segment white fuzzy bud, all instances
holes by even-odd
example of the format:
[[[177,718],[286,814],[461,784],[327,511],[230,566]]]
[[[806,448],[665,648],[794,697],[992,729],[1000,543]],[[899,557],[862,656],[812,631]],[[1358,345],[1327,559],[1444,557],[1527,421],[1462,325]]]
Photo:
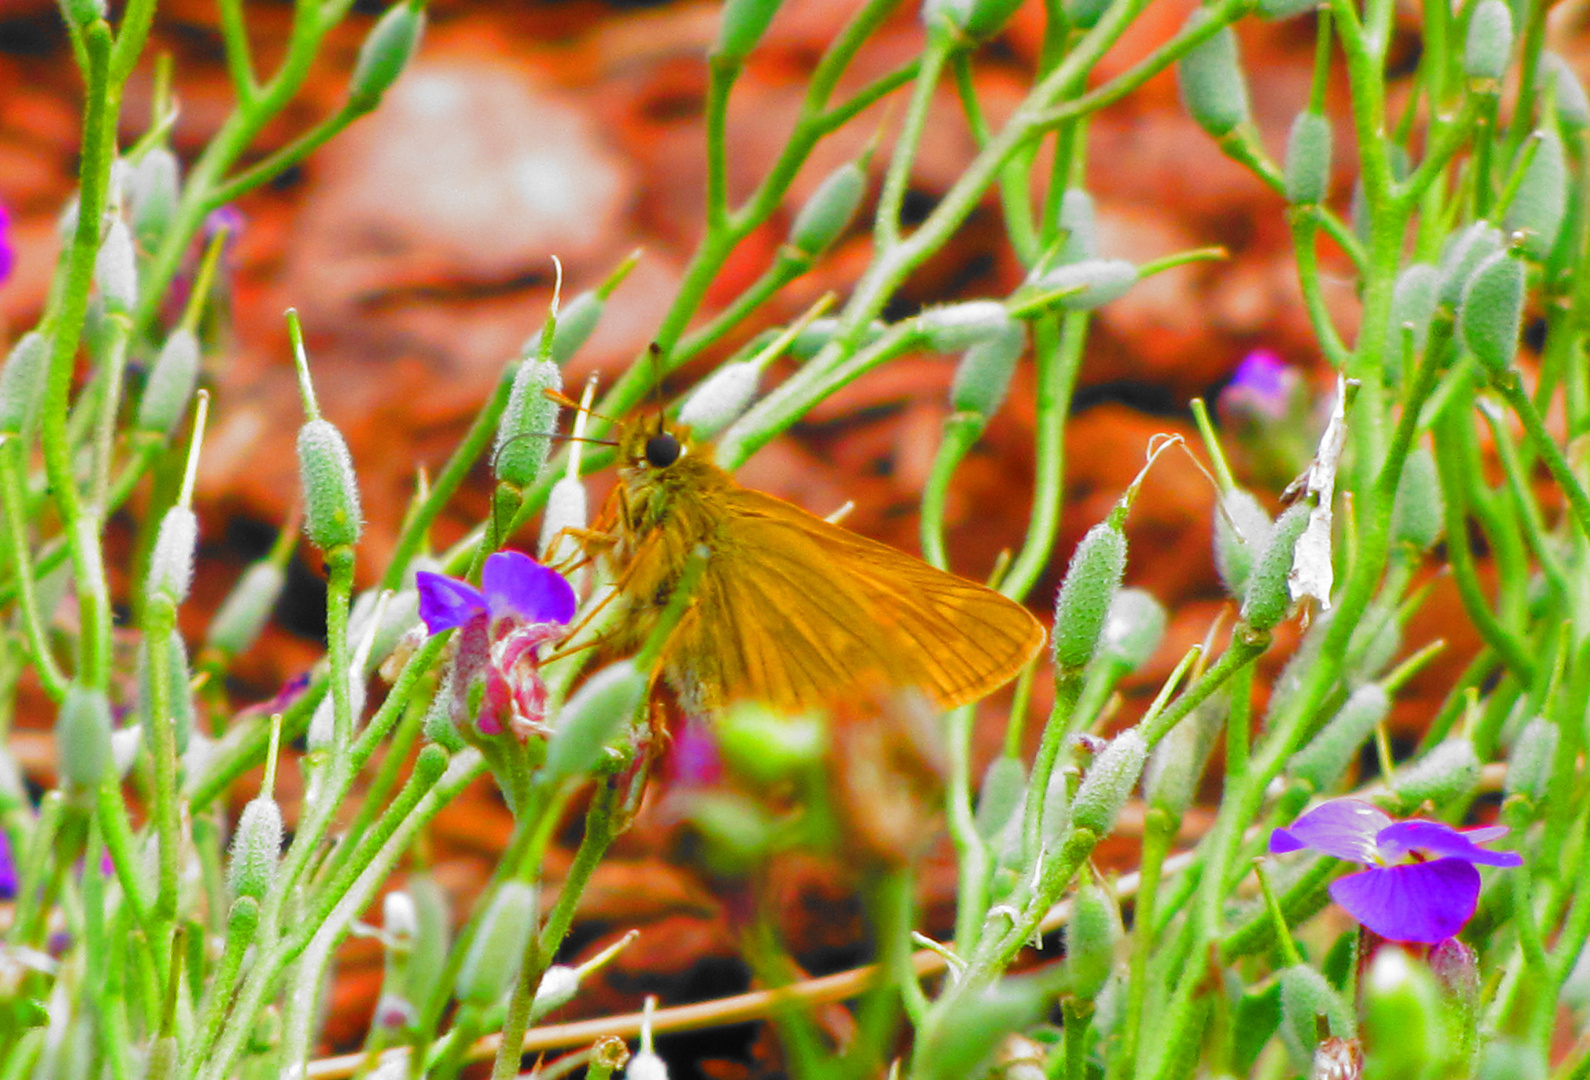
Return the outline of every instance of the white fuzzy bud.
[[[179,505],[171,507],[162,520],[150,560],[147,590],[149,595],[162,594],[174,605],[186,600],[191,590],[198,529],[198,517],[189,507]]]
[[[588,521],[587,491],[579,476],[565,476],[556,482],[550,490],[543,514],[538,549],[540,561],[547,565],[554,565],[561,561],[563,552],[575,542],[564,531],[584,528]]]
[[[756,397],[760,375],[759,367],[750,361],[725,364],[705,380],[682,406],[678,418],[680,423],[690,428],[696,437],[709,439],[725,428],[747,410]]]
[[[96,259],[94,279],[108,311],[128,313],[136,306],[138,294],[136,256],[131,231],[125,222],[117,218],[112,222]]]

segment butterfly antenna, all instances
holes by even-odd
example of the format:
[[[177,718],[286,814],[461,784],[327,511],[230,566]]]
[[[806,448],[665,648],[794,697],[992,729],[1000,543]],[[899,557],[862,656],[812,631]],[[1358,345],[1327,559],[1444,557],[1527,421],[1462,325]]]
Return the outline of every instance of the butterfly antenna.
[[[664,422],[665,406],[662,395],[663,368],[661,347],[655,340],[648,345],[648,354],[652,365],[653,375],[652,395],[657,412],[657,432],[659,436],[665,434]]]

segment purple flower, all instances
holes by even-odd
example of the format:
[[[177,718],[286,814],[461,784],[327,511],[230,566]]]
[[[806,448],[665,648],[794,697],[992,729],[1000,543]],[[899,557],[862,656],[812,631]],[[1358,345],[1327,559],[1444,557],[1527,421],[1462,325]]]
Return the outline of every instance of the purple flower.
[[[449,629],[459,629],[458,650],[452,675],[454,722],[467,721],[476,686],[481,687],[473,722],[484,735],[501,734],[504,720],[519,739],[550,733],[545,725],[546,689],[539,673],[538,646],[563,636],[577,606],[573,590],[561,575],[517,551],[499,551],[485,559],[481,589],[457,579],[423,571],[416,574],[421,618],[431,635]]]
[[[18,869],[14,858],[9,834],[4,829],[0,829],[0,900],[10,900],[16,897],[19,885]]]
[[[1460,830],[1439,822],[1417,819],[1396,821],[1366,801],[1345,798],[1327,801],[1299,818],[1290,827],[1273,830],[1269,846],[1272,854],[1308,849],[1371,867],[1333,881],[1329,888],[1333,899],[1367,928],[1387,939],[1407,942],[1438,943],[1456,934],[1474,913],[1482,881],[1474,865],[1521,866],[1522,858],[1515,852],[1493,852],[1478,846],[1507,834],[1505,825]]]
[[[1298,400],[1303,379],[1297,369],[1287,364],[1273,351],[1260,348],[1247,354],[1218,398],[1219,409],[1227,415],[1271,422],[1280,422],[1289,419]]]
[[[11,240],[10,231],[10,216],[5,206],[0,203],[0,284],[10,276],[15,264],[15,250]]]

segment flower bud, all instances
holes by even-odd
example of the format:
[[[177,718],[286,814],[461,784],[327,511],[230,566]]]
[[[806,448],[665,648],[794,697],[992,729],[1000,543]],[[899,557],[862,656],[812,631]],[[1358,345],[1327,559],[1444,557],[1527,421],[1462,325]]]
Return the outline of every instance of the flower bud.
[[[666,1064],[662,1058],[651,1050],[641,1050],[630,1058],[625,1069],[625,1080],[670,1080]]]
[[[561,372],[556,362],[536,359],[531,354],[522,361],[515,375],[508,402],[499,422],[493,458],[497,478],[520,489],[528,488],[536,481],[547,459],[551,435],[556,429],[559,405],[547,396],[546,391],[562,389]],[[554,352],[561,335],[562,324],[560,319],[558,333],[554,339]]]
[[[555,731],[548,742],[546,759],[542,769],[544,780],[551,782],[587,773],[599,762],[606,744],[636,713],[643,701],[651,678],[631,660],[622,660],[598,671],[586,680],[562,707],[557,718]]]
[[[1243,596],[1254,564],[1266,549],[1274,526],[1268,514],[1255,496],[1242,488],[1232,488],[1223,495],[1215,513],[1213,533],[1216,569],[1228,593],[1236,599]]]
[[[1241,67],[1236,37],[1231,28],[1227,25],[1185,54],[1176,66],[1178,85],[1184,106],[1196,122],[1211,136],[1219,137],[1227,134],[1250,117],[1249,93]],[[1206,9],[1200,8],[1193,12],[1184,29],[1190,31],[1202,25],[1209,17]]]
[[[991,300],[975,300],[924,310],[918,318],[918,325],[929,347],[936,352],[947,353],[960,352],[977,343],[1005,333],[1014,322],[1002,303]]]
[[[1405,460],[1395,497],[1392,526],[1393,538],[1421,552],[1429,551],[1444,533],[1445,503],[1433,455],[1427,447],[1421,445],[1413,448]]]
[[[1481,0],[1475,6],[1470,17],[1463,57],[1463,72],[1470,81],[1499,82],[1506,70],[1512,49],[1514,30],[1510,11],[1504,0]]]
[[[1549,94],[1554,97],[1558,119],[1568,131],[1577,132],[1590,125],[1590,99],[1573,69],[1559,54],[1542,51],[1536,79],[1538,96],[1544,98]]]
[[[1265,631],[1272,629],[1284,619],[1291,605],[1288,577],[1292,567],[1294,549],[1309,521],[1311,510],[1306,500],[1293,504],[1276,521],[1267,544],[1250,572],[1241,612],[1243,619],[1252,630]]]
[[[1568,172],[1562,139],[1553,125],[1536,131],[1537,144],[1505,214],[1504,225],[1508,233],[1523,233],[1523,249],[1535,260],[1543,260],[1549,255],[1561,232],[1568,205]]]
[[[1375,954],[1364,982],[1364,1031],[1367,1056],[1364,1076],[1400,1080],[1439,1075],[1440,1007],[1438,992],[1428,971],[1415,964],[1402,949],[1386,944]]]
[[[248,650],[260,635],[285,587],[286,573],[283,567],[268,559],[256,563],[247,569],[212,619],[207,630],[206,646],[229,656],[236,656]]]
[[[1081,670],[1091,660],[1095,652],[1114,598],[1123,577],[1126,558],[1126,539],[1119,527],[1108,521],[1092,526],[1078,544],[1057,595],[1053,635],[1055,664],[1061,672]]]
[[[576,296],[558,311],[549,359],[561,369],[590,338],[597,328],[605,311],[605,299],[597,291],[587,291]],[[545,327],[528,337],[521,349],[521,355],[526,363],[533,359],[539,359]],[[559,388],[560,384],[551,382],[552,388]]]
[[[362,524],[358,487],[350,452],[338,429],[327,420],[317,417],[306,422],[299,431],[297,448],[304,499],[304,527],[306,535],[323,552],[356,544],[361,534]]]
[[[757,364],[745,361],[725,363],[700,384],[682,406],[678,416],[679,423],[689,428],[697,438],[710,440],[746,411],[756,398],[761,373]]]
[[[131,233],[126,223],[118,217],[112,220],[96,258],[94,278],[108,313],[129,313],[136,307],[138,294],[137,281],[136,255]]]
[[[1394,287],[1390,321],[1394,332],[1393,340],[1400,338],[1400,328],[1405,325],[1412,327],[1413,344],[1416,355],[1424,350],[1437,304],[1440,275],[1435,267],[1425,263],[1414,263],[1405,268],[1399,275]]]
[[[719,30],[713,53],[723,59],[736,62],[743,60],[758,44],[780,6],[781,0],[727,0],[723,7]]]
[[[532,1015],[542,1015],[567,1003],[575,996],[579,986],[579,971],[575,968],[567,965],[553,964],[546,969],[535,992],[532,1007]]]
[[[361,46],[349,86],[347,107],[356,112],[367,112],[375,107],[409,62],[417,46],[425,24],[425,14],[423,4],[404,1],[388,9],[375,24]]]
[[[165,437],[173,431],[192,398],[198,383],[200,368],[200,345],[193,332],[180,326],[167,339],[149,372],[139,404],[136,422],[136,430]]]
[[[1464,288],[1458,311],[1459,332],[1465,345],[1478,362],[1490,372],[1499,373],[1508,370],[1514,362],[1521,328],[1525,288],[1525,270],[1522,261],[1508,252],[1497,252],[1475,268]]]
[[[126,777],[136,762],[144,743],[143,724],[135,724],[131,726],[113,730],[111,734],[112,761],[117,778],[122,779]]]
[[[105,692],[74,683],[70,686],[60,707],[55,726],[55,737],[59,773],[68,791],[93,792],[106,777],[113,765],[110,706]]]
[[[1515,742],[1509,756],[1504,791],[1507,796],[1519,795],[1538,806],[1546,797],[1551,779],[1559,738],[1557,726],[1545,717],[1535,717],[1524,728]]]
[[[1292,776],[1308,784],[1313,792],[1324,792],[1333,788],[1359,754],[1361,748],[1389,713],[1390,700],[1381,684],[1369,683],[1356,688],[1337,712],[1309,742],[1292,757],[1289,769]]]
[[[1349,1039],[1355,1031],[1354,1015],[1341,995],[1319,971],[1304,964],[1295,964],[1284,969],[1280,976],[1283,1037],[1298,1057],[1306,1060],[1312,1057],[1319,1038],[1317,1018],[1323,1016],[1329,1022],[1329,1034]]]
[[[1126,260],[1091,258],[1049,269],[1031,283],[1043,293],[1060,293],[1053,302],[1062,309],[1070,311],[1093,310],[1124,295],[1138,281],[1138,269]]]
[[[147,251],[155,250],[164,238],[175,212],[180,195],[179,164],[174,154],[166,146],[157,145],[150,148],[129,174],[127,197],[131,208],[132,228],[141,246]]]
[[[985,420],[997,413],[1005,398],[1017,364],[1026,347],[1027,335],[1021,324],[1011,322],[999,332],[972,344],[965,352],[956,370],[950,393],[951,406],[958,412],[977,414]]]
[[[584,528],[588,521],[588,506],[586,489],[580,477],[564,475],[551,487],[543,513],[538,545],[538,560],[547,565],[556,565],[562,558],[561,552],[572,542],[566,534],[567,530]]]
[[[1179,819],[1192,802],[1219,729],[1225,718],[1226,702],[1222,696],[1205,701],[1173,727],[1154,748],[1144,772],[1143,781],[1144,794],[1151,807],[1162,810],[1173,819]]]
[[[393,890],[382,899],[382,928],[395,945],[406,949],[418,933],[418,914],[413,897],[403,890]]]
[[[1461,299],[1464,288],[1475,268],[1483,261],[1503,249],[1503,236],[1497,228],[1485,222],[1477,222],[1447,240],[1438,268],[1440,277],[1439,300],[1442,304],[1455,307]]]
[[[1118,907],[1107,891],[1097,883],[1089,882],[1079,887],[1072,898],[1072,906],[1065,928],[1065,968],[1068,978],[1068,991],[1080,999],[1089,1000],[1097,996],[1115,967],[1116,952],[1124,932]]]
[[[1439,807],[1474,791],[1479,782],[1481,766],[1472,744],[1465,737],[1455,737],[1446,740],[1432,749],[1420,759],[1397,771],[1394,789],[1405,806],[1416,807],[1427,801]]]
[[[52,339],[34,330],[21,337],[12,348],[0,370],[0,433],[30,436],[37,425],[46,389]]]
[[[809,771],[824,760],[829,747],[827,725],[819,719],[809,716],[790,716],[777,713],[755,702],[742,702],[731,708],[716,722],[715,729],[722,761],[737,775],[760,786],[768,786]]]
[[[163,517],[151,555],[147,587],[148,595],[163,594],[174,605],[179,605],[187,599],[191,589],[198,530],[198,518],[191,508],[180,504],[172,507]]]
[[[1143,770],[1148,752],[1147,742],[1135,726],[1116,735],[1088,768],[1072,805],[1071,818],[1073,828],[1085,828],[1100,837],[1108,835]]]
[[[281,851],[284,829],[280,807],[270,795],[261,794],[247,804],[240,815],[234,835],[228,867],[228,887],[233,897],[250,897],[261,901],[275,878]]]
[[[1320,203],[1327,195],[1331,177],[1333,127],[1328,117],[1313,111],[1304,111],[1297,116],[1289,132],[1284,171],[1284,190],[1288,201],[1296,205],[1310,205]]]
[[[518,881],[510,881],[500,887],[484,915],[459,971],[455,985],[456,995],[462,1003],[485,1007],[501,999],[520,968],[535,925],[536,913],[536,894],[530,886]]]
[[[982,777],[975,817],[976,832],[985,840],[991,840],[999,835],[1016,813],[1025,800],[1027,780],[1024,764],[1019,758],[1002,754],[992,761]]]
[[[1099,653],[1102,658],[1129,671],[1136,671],[1153,656],[1164,636],[1167,616],[1165,610],[1150,593],[1138,588],[1124,588],[1117,591],[1110,603],[1099,646]]]
[[[813,258],[826,250],[850,225],[866,192],[867,177],[864,169],[857,162],[847,162],[826,177],[797,214],[791,226],[788,241],[792,248]]]
[[[963,996],[952,1009],[943,1014],[940,1022],[926,1029],[911,1073],[918,1080],[964,1080],[985,1075],[985,1068],[996,1049],[1011,1032],[1022,1030],[1034,1023],[1053,1002],[1052,990],[1032,978],[1007,978]]]
[[[1070,186],[1063,194],[1057,224],[1067,233],[1056,263],[1068,265],[1097,257],[1097,232],[1095,204],[1090,194],[1085,189]]]

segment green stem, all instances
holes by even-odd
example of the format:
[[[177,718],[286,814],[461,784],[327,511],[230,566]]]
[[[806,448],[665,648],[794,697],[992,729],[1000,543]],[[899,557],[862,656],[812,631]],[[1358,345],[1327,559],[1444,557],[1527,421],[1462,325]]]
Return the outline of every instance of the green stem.
[[[1573,473],[1563,453],[1547,430],[1539,413],[1520,383],[1516,371],[1510,370],[1493,376],[1492,384],[1503,396],[1522,422],[1529,439],[1566,496],[1572,516],[1579,530],[1586,538],[1590,538],[1590,497]]]

